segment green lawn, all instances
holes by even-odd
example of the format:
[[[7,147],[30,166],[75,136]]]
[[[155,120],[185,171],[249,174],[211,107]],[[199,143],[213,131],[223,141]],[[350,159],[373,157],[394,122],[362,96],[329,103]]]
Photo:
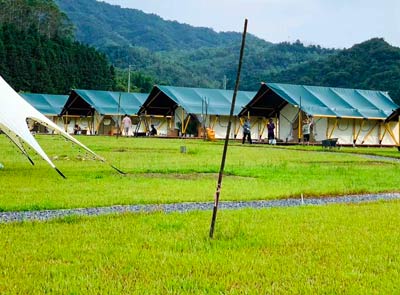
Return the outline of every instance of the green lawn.
[[[214,240],[207,238],[212,212],[128,214],[87,218],[71,217],[53,221],[0,224],[0,294],[301,294],[400,294],[400,234],[398,228],[400,220],[400,201],[351,205],[310,206],[256,210],[219,211]],[[0,211],[104,206],[118,204],[134,204],[213,200],[223,144],[219,142],[211,143],[198,140],[178,140],[147,138],[78,137],[78,139],[128,174],[120,175],[109,166],[94,160],[86,154],[57,136],[38,136],[39,141],[58,167],[68,177],[65,181],[41,159],[33,155],[36,165],[32,166],[4,137],[0,136],[0,161],[6,167],[0,171]],[[298,197],[303,193],[306,197],[371,192],[399,191],[400,163],[374,160],[350,153],[367,153],[397,157],[397,149],[347,149],[343,152],[322,152],[320,147],[283,148],[264,145],[242,145],[236,142],[230,146],[220,200],[247,200]],[[182,145],[186,146],[187,154],[179,153]]]
[[[0,294],[237,294],[400,294],[400,234],[398,227],[400,220],[400,202],[394,201],[357,205],[341,205],[232,211],[219,211],[214,241],[208,238],[208,234],[211,212],[196,212],[181,214],[165,214],[161,213],[96,217],[90,218],[70,218],[56,221],[13,224],[0,224]]]
[[[0,136],[1,163],[6,167],[0,171],[0,211],[66,208],[104,206],[123,204],[163,203],[213,200],[223,145],[222,141],[213,143],[198,140],[178,140],[150,138],[77,137],[83,142],[114,165],[125,171],[128,175],[120,175],[107,165],[93,160],[86,154],[58,136],[38,136],[39,141],[57,166],[68,178],[63,179],[41,159],[33,155],[36,165],[32,167],[25,157],[12,146],[4,136]],[[379,161],[355,155],[332,152],[321,152],[322,148],[306,147],[307,151],[259,145],[242,145],[235,142],[229,148],[221,196],[221,200],[253,200],[298,197],[302,194],[307,197],[375,192],[398,191],[398,181],[400,174],[400,163]],[[397,149],[386,149],[387,154],[398,155]],[[184,144],[188,150],[186,154],[180,153],[180,148]],[[363,151],[358,147],[357,152]]]

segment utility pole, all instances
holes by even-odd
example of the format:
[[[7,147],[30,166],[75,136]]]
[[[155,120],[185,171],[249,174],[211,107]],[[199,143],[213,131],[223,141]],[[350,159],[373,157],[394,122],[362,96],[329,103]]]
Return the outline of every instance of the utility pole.
[[[223,89],[226,90],[227,84],[227,79],[226,75],[224,75],[223,82]]]
[[[128,70],[128,87],[127,91],[129,94],[130,90],[130,86],[131,80],[130,75],[131,65],[129,65]]]

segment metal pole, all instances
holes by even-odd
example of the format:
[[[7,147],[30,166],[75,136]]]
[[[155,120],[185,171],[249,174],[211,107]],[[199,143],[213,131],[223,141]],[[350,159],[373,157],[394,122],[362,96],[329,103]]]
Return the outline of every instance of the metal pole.
[[[245,44],[248,20],[245,19],[243,35],[242,36],[242,41],[240,53],[238,69],[236,81],[231,106],[228,125],[225,140],[220,169],[218,179],[215,196],[213,211],[212,219],[210,227],[210,231],[209,234],[210,238],[213,238],[214,231],[217,213],[222,182],[223,174],[225,163],[230,133],[231,126],[236,98],[239,86],[241,70]]]
[[[119,135],[120,130],[120,126],[119,122],[120,118],[120,109],[121,95],[121,91],[119,94],[118,104],[117,119],[117,140]]]
[[[227,84],[227,79],[226,75],[224,75],[223,82],[223,89],[226,90]]]
[[[298,122],[298,140],[299,144],[301,142],[302,128],[302,115],[301,111],[302,113],[301,106],[301,95],[300,97],[299,109]]]

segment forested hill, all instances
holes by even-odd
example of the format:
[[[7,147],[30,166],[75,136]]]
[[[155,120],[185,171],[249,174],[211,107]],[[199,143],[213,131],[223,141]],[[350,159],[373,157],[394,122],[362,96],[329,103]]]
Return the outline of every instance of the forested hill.
[[[133,9],[126,9],[94,0],[56,0],[60,7],[68,16],[76,27],[76,35],[79,41],[95,46],[107,55],[116,67],[127,69],[129,64],[136,75],[142,75],[150,77],[154,83],[184,86],[221,88],[226,75],[228,88],[233,88],[234,84],[241,39],[241,33],[230,32],[226,33],[218,33],[208,28],[200,28],[165,20],[155,14],[149,14]],[[256,90],[259,85],[259,81],[269,74],[284,70],[307,61],[319,59],[332,54],[337,51],[316,46],[304,46],[301,42],[274,44],[265,41],[249,34],[247,39],[241,90]]]
[[[148,14],[136,9],[126,9],[116,5],[108,4],[104,2],[93,0],[56,0],[59,6],[76,26],[76,35],[77,39],[99,48],[103,48],[115,46],[137,46],[146,48],[152,51],[193,50],[202,47],[214,48],[240,42],[242,34],[233,32],[226,32],[218,33],[211,29],[203,27],[194,27],[186,24],[182,24],[175,21],[167,21],[154,14]],[[267,44],[269,43],[257,38],[249,35],[249,39]]]
[[[84,45],[73,40],[71,23],[52,0],[0,0],[0,75],[18,91],[42,93],[56,93],[65,94],[69,92],[71,88],[82,88],[112,90],[116,87],[115,75],[114,70],[104,54],[98,52],[95,48]]]
[[[380,38],[375,38],[355,45],[352,48],[344,50],[323,60],[308,62],[285,71],[265,77],[264,80],[280,82],[339,87],[369,89],[389,91],[390,96],[400,105],[400,48],[392,46]]]

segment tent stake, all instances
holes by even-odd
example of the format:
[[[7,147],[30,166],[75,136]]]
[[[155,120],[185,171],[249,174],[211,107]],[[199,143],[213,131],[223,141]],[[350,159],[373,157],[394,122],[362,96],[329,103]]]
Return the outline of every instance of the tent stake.
[[[113,165],[110,164],[111,167],[121,174],[127,174]]]
[[[57,171],[59,175],[63,177],[65,179],[67,178],[65,176],[58,168],[54,167],[56,171]]]
[[[247,28],[247,24],[248,20],[245,19],[243,35],[242,36],[242,41],[239,60],[238,70],[236,80],[235,87],[232,100],[230,112],[228,126],[226,131],[226,135],[225,139],[224,146],[221,163],[216,191],[215,196],[213,211],[209,234],[210,238],[213,238],[214,231],[217,213],[219,201],[220,192],[222,183],[223,174],[225,163],[230,133],[233,115],[235,104],[237,94],[239,86],[242,63],[244,52]]]

